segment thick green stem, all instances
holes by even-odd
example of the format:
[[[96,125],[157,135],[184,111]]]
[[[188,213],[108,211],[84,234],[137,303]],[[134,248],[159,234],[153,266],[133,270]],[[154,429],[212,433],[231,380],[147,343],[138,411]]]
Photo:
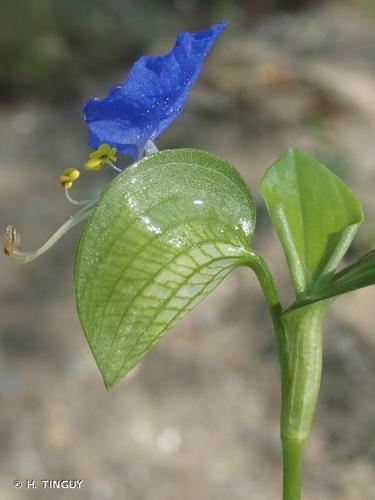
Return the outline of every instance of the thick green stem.
[[[252,251],[250,265],[258,277],[270,310],[278,347],[279,358],[281,369],[281,388],[282,396],[281,423],[280,427],[283,453],[283,500],[301,500],[301,481],[304,447],[310,430],[319,392],[321,374],[322,352],[322,332],[321,325],[328,302],[322,302],[289,312],[283,313],[273,278],[264,260],[256,252]]]
[[[282,440],[283,458],[283,500],[301,500],[301,482],[303,462],[303,455],[305,443],[297,440],[287,438]]]
[[[322,359],[322,322],[326,308],[326,303],[317,303],[283,315],[283,321],[286,340],[287,362],[287,370],[283,372],[282,391],[281,434],[283,453],[283,500],[301,500],[301,482],[304,447],[308,437],[315,411],[320,386]]]
[[[282,438],[296,440],[303,443],[307,439],[313,418],[320,387],[322,360],[322,322],[326,308],[326,303],[320,302],[283,315],[283,321],[286,340],[287,362],[287,373],[282,382],[284,389],[282,403],[281,434]]]

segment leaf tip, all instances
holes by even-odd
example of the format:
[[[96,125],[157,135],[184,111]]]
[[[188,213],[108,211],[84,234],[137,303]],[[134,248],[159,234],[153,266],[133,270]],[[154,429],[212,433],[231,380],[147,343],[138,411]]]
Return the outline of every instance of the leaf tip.
[[[309,162],[313,162],[314,164],[318,164],[319,162],[312,156],[300,148],[293,146],[287,150],[286,156],[290,156],[288,157],[294,162],[300,160],[308,160]]]
[[[118,381],[118,379],[114,379],[105,375],[103,375],[103,382],[106,390],[109,391],[111,390]]]

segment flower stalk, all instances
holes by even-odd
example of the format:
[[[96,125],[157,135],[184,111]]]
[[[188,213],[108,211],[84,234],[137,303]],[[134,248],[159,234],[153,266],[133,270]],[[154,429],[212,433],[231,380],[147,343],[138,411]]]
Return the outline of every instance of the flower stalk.
[[[21,243],[21,238],[19,234],[13,226],[7,226],[4,236],[4,253],[20,264],[26,264],[36,259],[50,249],[71,229],[76,225],[88,218],[91,214],[96,200],[93,200],[85,205],[81,210],[64,222],[50,237],[43,245],[34,251],[26,252],[20,251]]]

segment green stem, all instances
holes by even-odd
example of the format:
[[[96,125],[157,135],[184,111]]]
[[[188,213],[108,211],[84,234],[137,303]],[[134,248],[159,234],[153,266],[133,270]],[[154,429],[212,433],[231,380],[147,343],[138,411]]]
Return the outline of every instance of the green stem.
[[[303,462],[303,455],[305,443],[294,439],[285,438],[282,440],[283,456],[283,500],[301,500],[301,481]]]
[[[271,316],[278,349],[279,359],[283,376],[286,369],[286,363],[287,357],[285,335],[282,317],[283,310],[282,309],[273,277],[265,261],[258,253],[251,249],[250,254],[250,265],[257,277],[261,286],[268,305]]]
[[[323,302],[305,307],[285,314],[282,309],[272,275],[261,255],[251,250],[249,264],[256,274],[260,283],[270,310],[278,348],[279,359],[281,370],[281,392],[282,399],[280,427],[283,453],[283,500],[301,500],[301,480],[304,448],[310,429],[315,410],[320,385],[322,350],[322,335],[321,326],[327,304]]]

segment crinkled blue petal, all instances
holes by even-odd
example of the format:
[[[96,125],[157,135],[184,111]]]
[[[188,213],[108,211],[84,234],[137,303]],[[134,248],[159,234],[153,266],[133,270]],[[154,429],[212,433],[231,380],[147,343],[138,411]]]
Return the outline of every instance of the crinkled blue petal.
[[[93,98],[87,101],[83,109],[83,116],[89,127],[90,132],[89,141],[90,146],[95,149],[105,143],[117,148],[119,152],[129,156],[136,160],[141,156],[147,140],[156,140],[163,131],[167,128],[180,112],[185,102],[190,89],[199,75],[204,61],[210,49],[218,37],[225,28],[225,23],[219,23],[206,30],[195,33],[180,33],[171,52],[161,56],[144,56],[137,60],[129,72],[127,80],[121,85],[113,88],[104,99]]]

